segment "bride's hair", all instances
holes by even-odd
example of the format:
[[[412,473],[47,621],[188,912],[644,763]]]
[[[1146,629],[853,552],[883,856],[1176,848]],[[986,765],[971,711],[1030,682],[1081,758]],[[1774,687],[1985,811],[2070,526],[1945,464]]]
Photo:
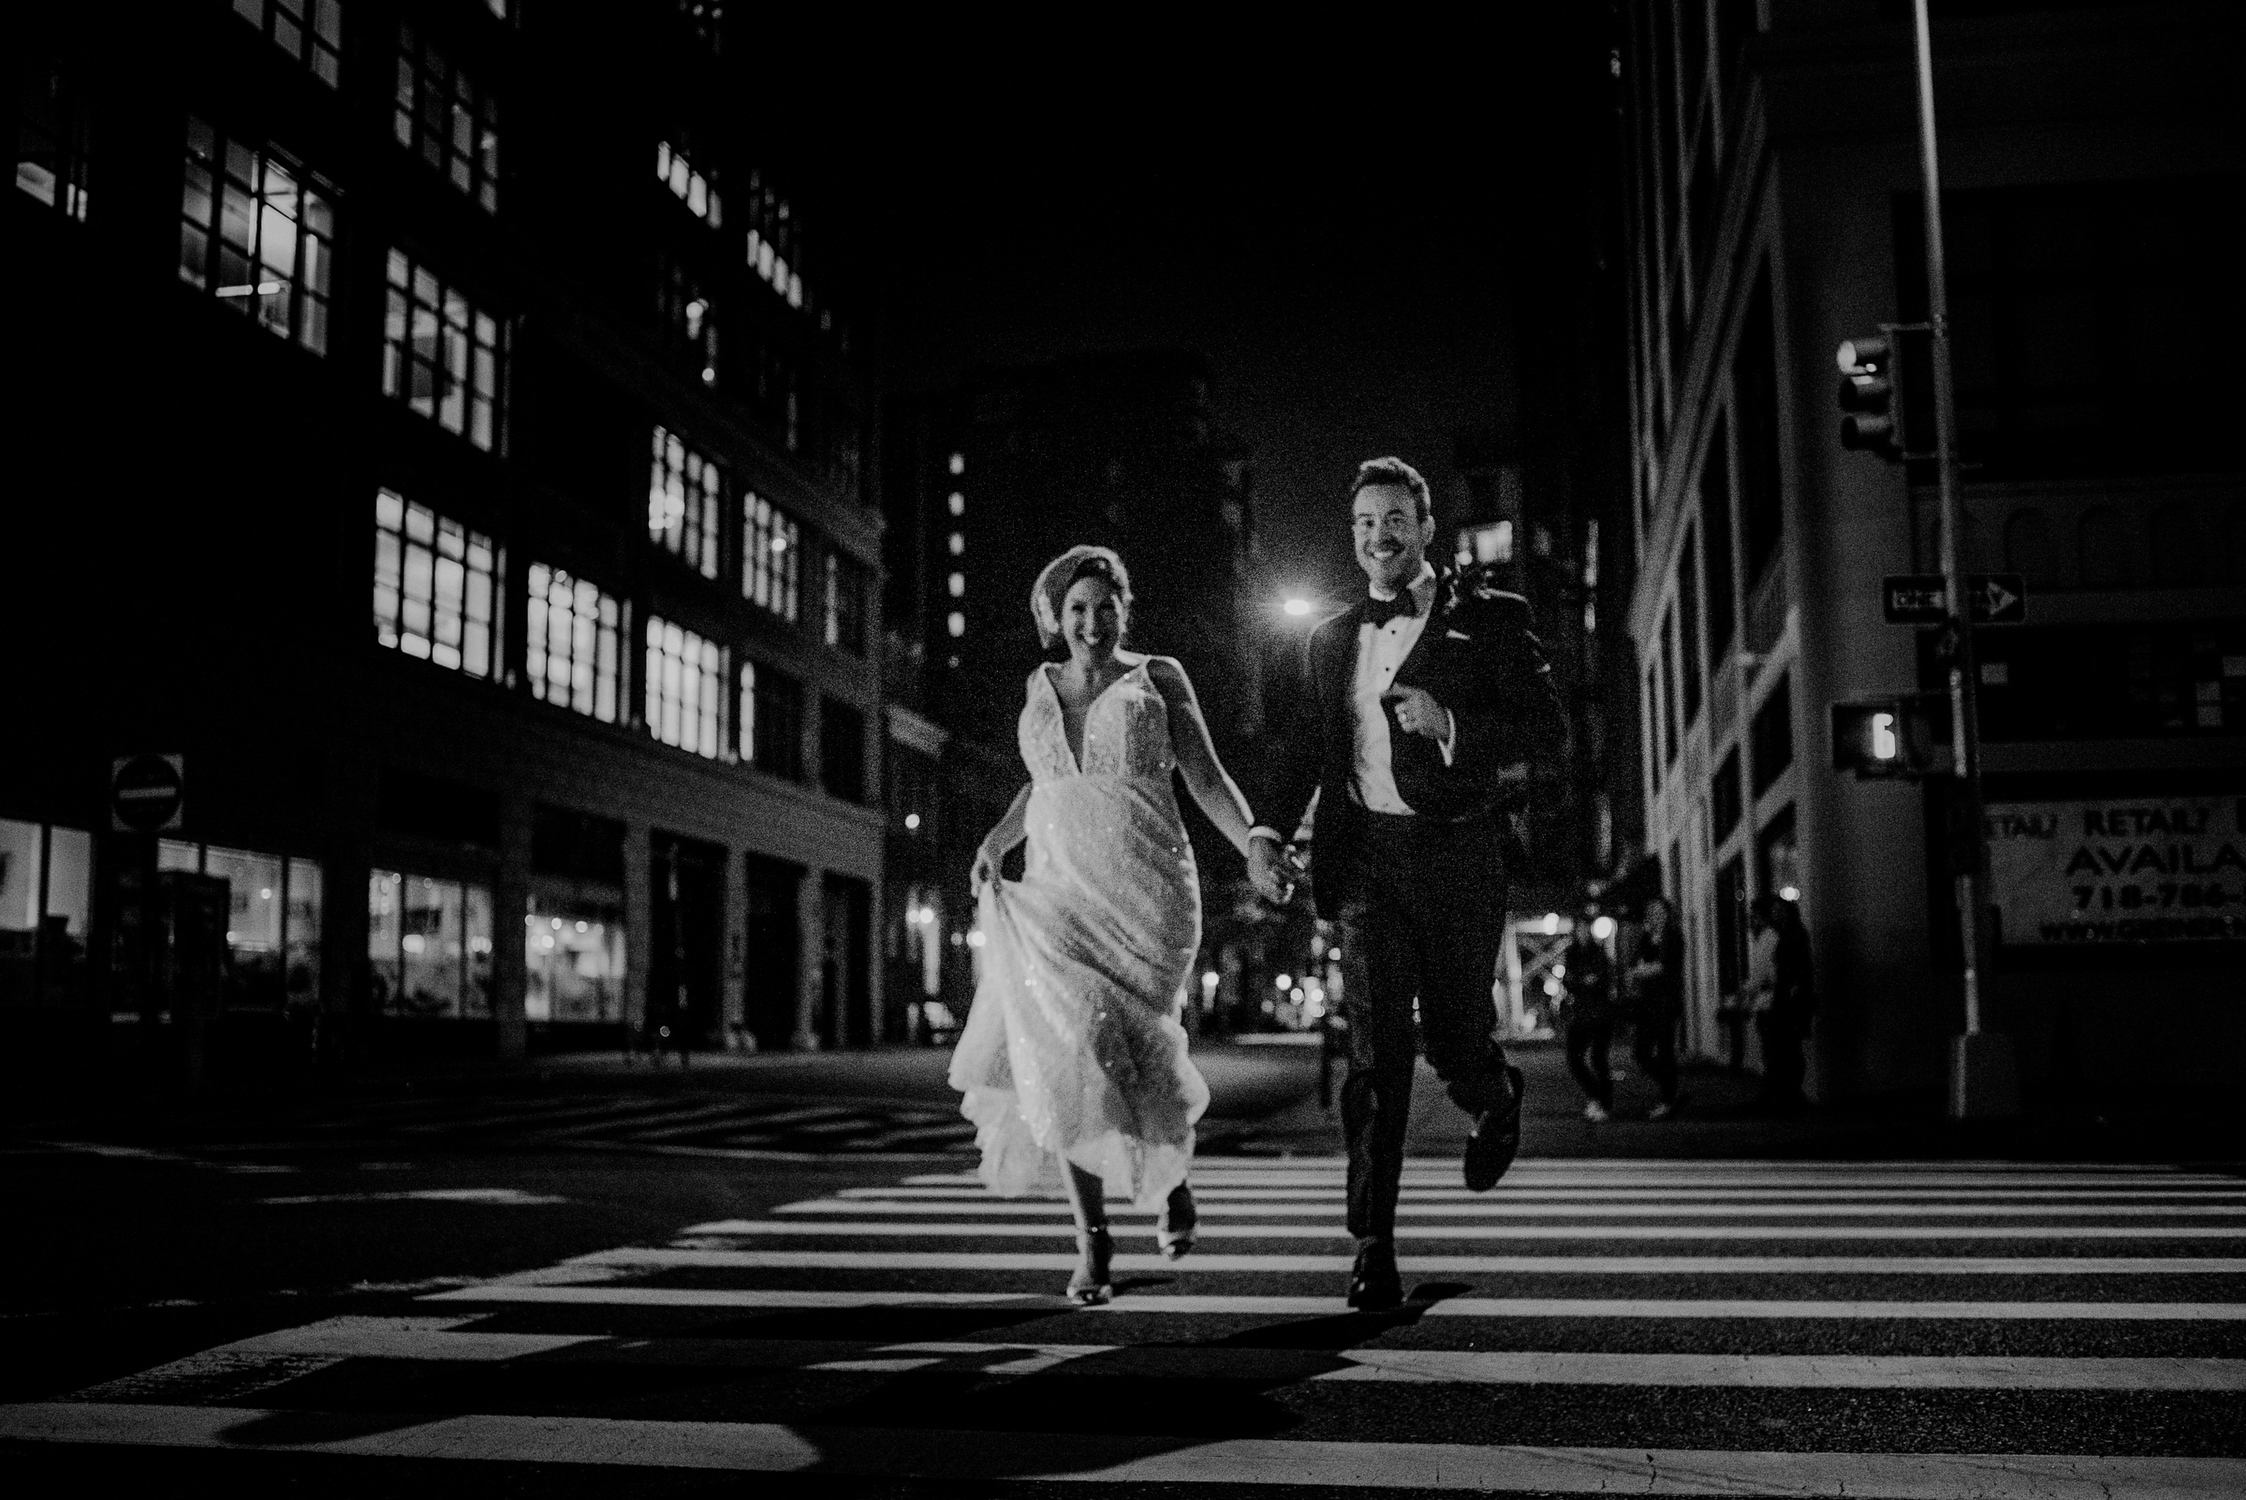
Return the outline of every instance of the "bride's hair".
[[[1060,610],[1071,587],[1083,577],[1101,577],[1114,589],[1119,607],[1127,619],[1132,597],[1127,571],[1119,555],[1107,547],[1078,544],[1056,557],[1040,572],[1032,590],[1030,604],[1042,646],[1049,649],[1061,639]]]

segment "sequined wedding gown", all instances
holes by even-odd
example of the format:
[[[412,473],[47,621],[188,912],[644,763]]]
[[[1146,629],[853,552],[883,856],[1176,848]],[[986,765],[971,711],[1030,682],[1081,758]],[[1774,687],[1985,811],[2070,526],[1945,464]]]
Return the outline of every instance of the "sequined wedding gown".
[[[1166,704],[1141,662],[1109,686],[1086,714],[1081,768],[1069,751],[1057,689],[1048,667],[1033,672],[1019,724],[1019,747],[1032,777],[1024,879],[997,882],[981,897],[982,975],[948,1075],[977,1131],[983,1182],[1006,1195],[1059,1190],[1061,1157],[1103,1178],[1109,1193],[1157,1206],[1188,1173],[1196,1123],[1208,1104],[1208,1086],[1190,1060],[1177,1009],[1200,942],[1197,870],[1173,791],[1174,764]]]

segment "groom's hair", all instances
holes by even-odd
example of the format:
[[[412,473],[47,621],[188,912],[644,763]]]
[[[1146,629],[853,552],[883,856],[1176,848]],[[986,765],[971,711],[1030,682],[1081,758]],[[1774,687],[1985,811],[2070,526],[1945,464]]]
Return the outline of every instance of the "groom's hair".
[[[1418,471],[1400,458],[1389,456],[1372,459],[1359,465],[1349,490],[1349,497],[1352,501],[1365,488],[1381,485],[1393,485],[1407,489],[1414,497],[1419,518],[1425,520],[1432,515],[1431,493],[1426,481]]]

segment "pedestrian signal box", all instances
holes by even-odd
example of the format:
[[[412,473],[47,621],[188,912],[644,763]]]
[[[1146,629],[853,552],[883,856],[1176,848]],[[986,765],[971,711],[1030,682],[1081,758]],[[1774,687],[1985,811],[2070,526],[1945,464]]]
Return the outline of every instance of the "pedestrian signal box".
[[[1833,769],[1851,772],[1859,779],[1916,779],[1950,770],[1950,722],[1947,696],[1940,693],[1922,693],[1861,702],[1834,703],[1831,707]]]

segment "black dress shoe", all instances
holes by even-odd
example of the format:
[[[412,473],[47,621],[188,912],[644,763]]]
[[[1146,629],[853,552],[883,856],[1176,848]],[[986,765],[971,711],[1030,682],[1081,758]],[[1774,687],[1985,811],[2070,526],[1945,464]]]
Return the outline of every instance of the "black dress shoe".
[[[1403,1294],[1392,1241],[1374,1240],[1362,1244],[1357,1254],[1347,1296],[1348,1306],[1359,1311],[1379,1311],[1392,1309],[1402,1304]]]
[[[1511,1097],[1506,1105],[1487,1111],[1478,1119],[1466,1145],[1464,1157],[1464,1180],[1469,1191],[1484,1192],[1495,1186],[1515,1159],[1520,1144],[1520,1121],[1524,1079],[1518,1067],[1507,1065]]]

